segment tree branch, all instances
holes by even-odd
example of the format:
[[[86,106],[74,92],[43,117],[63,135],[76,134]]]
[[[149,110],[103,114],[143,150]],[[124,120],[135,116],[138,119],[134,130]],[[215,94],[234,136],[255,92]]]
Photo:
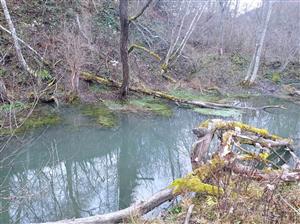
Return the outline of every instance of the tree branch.
[[[153,0],[148,0],[148,1],[138,14],[134,16],[129,18],[129,24],[134,21],[138,19],[145,11],[150,5]]]

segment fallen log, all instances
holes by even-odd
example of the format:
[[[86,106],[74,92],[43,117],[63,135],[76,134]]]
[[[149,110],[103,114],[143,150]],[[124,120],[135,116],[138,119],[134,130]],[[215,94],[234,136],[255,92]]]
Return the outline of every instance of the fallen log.
[[[97,215],[84,218],[72,219],[66,220],[62,220],[55,222],[48,222],[43,224],[93,224],[116,223],[124,221],[125,221],[133,217],[140,216],[147,213],[165,202],[170,200],[177,196],[173,193],[172,189],[168,188],[158,192],[152,196],[148,199],[147,200],[136,203],[127,208],[114,212],[106,214],[101,215]]]
[[[177,104],[191,105],[204,108],[214,109],[229,108],[236,109],[257,110],[263,110],[267,108],[278,108],[283,109],[283,107],[279,105],[267,106],[258,108],[248,107],[243,107],[226,104],[215,103],[209,102],[190,100],[183,99],[160,91],[157,91],[145,88],[135,87],[129,87],[129,91],[135,92],[141,94],[152,96],[174,102]],[[81,77],[83,80],[96,82],[96,83],[108,86],[119,88],[121,87],[121,83],[111,79],[98,76],[95,75],[87,72],[81,72]]]

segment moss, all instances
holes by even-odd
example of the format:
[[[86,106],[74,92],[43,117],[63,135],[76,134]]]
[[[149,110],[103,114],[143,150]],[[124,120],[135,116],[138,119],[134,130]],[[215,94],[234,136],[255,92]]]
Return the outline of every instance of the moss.
[[[144,47],[140,45],[134,44],[132,45],[131,45],[128,51],[128,53],[131,53],[136,47],[136,49],[140,49],[140,50],[144,51],[159,61],[161,61],[161,57],[157,54],[154,52],[150,50],[145,47]]]
[[[26,131],[47,126],[58,124],[61,120],[60,116],[57,114],[51,113],[46,113],[42,112],[39,110],[38,110],[34,112],[33,113],[30,117],[26,119],[22,125],[14,130],[8,128],[2,128],[0,131],[0,137],[1,135],[3,136],[12,134],[13,132],[13,130],[15,134],[20,134],[26,132]],[[19,122],[22,123],[23,118],[22,120],[21,118]]]
[[[219,156],[215,156],[214,158],[210,160],[210,162],[199,167],[193,171],[193,172],[182,178],[179,178],[173,181],[170,187],[173,188],[174,193],[191,192],[203,193],[211,195],[221,195],[224,193],[223,189],[217,186],[202,182],[209,176],[220,168],[224,166],[224,162]]]
[[[243,68],[244,67],[248,64],[248,62],[244,57],[237,53],[235,53],[231,55],[230,59],[232,63]]]
[[[236,117],[234,118],[241,116],[242,112],[240,110],[232,109],[218,109],[200,108],[194,108],[193,110],[198,113],[203,115],[207,115],[221,117]]]
[[[280,83],[281,81],[281,74],[279,72],[276,72],[272,73],[272,81],[276,83]]]
[[[6,69],[2,67],[0,69],[0,77],[5,77],[7,73]]]
[[[25,122],[18,130],[22,132],[29,129],[37,128],[45,126],[58,124],[61,120],[61,118],[56,114],[49,114],[47,115],[37,116],[33,115],[33,116],[28,118]]]
[[[110,128],[116,127],[118,123],[118,119],[117,117],[113,112],[113,111],[103,104],[99,105],[84,105],[80,107],[80,110],[83,115],[88,116],[94,118],[97,123],[103,127]]]
[[[150,112],[161,116],[165,116],[167,117],[172,116],[172,109],[166,104],[161,101],[148,97],[147,97],[145,98],[144,98],[132,100],[129,101],[129,104],[147,112]]]
[[[281,75],[282,77],[281,73],[277,72],[268,72],[263,76],[270,80],[276,83],[280,83],[281,81]]]
[[[12,111],[16,111],[14,112],[20,111],[28,107],[28,105],[24,104],[25,103],[18,101],[14,101],[16,102],[9,103],[11,104],[5,103],[0,106],[0,113],[4,113]]]
[[[258,128],[245,124],[241,122],[235,121],[225,121],[219,120],[215,122],[215,129],[230,129],[234,130],[235,128],[239,128],[244,131],[251,132],[264,137],[269,138],[273,140],[283,139],[282,137],[275,135],[270,134],[267,129],[262,129]],[[210,119],[203,122],[198,126],[201,128],[208,128],[210,122],[213,122]]]
[[[212,195],[219,195],[224,193],[222,189],[216,186],[209,184],[204,183],[197,177],[193,176],[189,176],[184,178],[179,178],[173,181],[172,185],[170,186],[174,188],[173,192],[176,193],[189,192],[206,193]]]

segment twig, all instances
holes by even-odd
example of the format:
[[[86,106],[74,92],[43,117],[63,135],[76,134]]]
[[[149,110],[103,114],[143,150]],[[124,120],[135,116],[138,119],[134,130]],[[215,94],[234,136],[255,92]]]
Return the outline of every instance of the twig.
[[[189,223],[192,213],[194,206],[194,204],[191,204],[188,209],[187,214],[185,219],[184,224],[189,224]]]
[[[18,37],[17,36],[18,41],[28,48],[30,50],[37,56],[38,56],[39,59],[43,62],[47,64],[42,56],[34,49],[28,44],[24,41]],[[0,28],[4,31],[11,35],[11,32],[4,27],[0,24]]]
[[[279,194],[280,199],[285,203],[294,211],[295,211],[295,212],[299,217],[300,215],[300,211],[293,206],[287,201]]]
[[[134,21],[140,17],[149,6],[153,0],[148,0],[148,1],[138,14],[130,18],[129,19],[129,23],[132,23],[130,22]]]

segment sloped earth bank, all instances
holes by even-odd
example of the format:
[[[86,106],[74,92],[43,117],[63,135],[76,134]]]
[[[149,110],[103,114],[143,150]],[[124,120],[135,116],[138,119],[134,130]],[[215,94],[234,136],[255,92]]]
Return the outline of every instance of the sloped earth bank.
[[[0,196],[1,204],[0,223],[15,223],[18,219],[21,223],[53,221],[70,218],[86,217],[97,214],[102,214],[128,207],[133,201],[142,200],[171,184],[174,179],[181,177],[191,171],[190,160],[190,148],[196,137],[192,134],[192,129],[208,118],[212,118],[217,115],[203,115],[193,111],[172,106],[156,102],[155,109],[151,110],[151,99],[146,99],[141,102],[132,102],[131,111],[136,113],[128,113],[129,106],[118,103],[104,102],[105,106],[95,105],[98,109],[80,105],[59,108],[57,112],[60,117],[61,122],[44,127],[40,126],[10,141],[7,149],[1,151],[1,191]],[[272,133],[285,137],[295,138],[296,145],[300,133],[299,106],[288,102],[269,97],[257,97],[241,101],[235,100],[234,105],[256,107],[278,104],[286,106],[287,110],[271,109],[255,111],[244,111],[239,114],[227,119],[234,119],[258,127],[267,129]],[[214,197],[204,196],[198,202],[204,206],[195,206],[192,218],[196,218],[195,213],[206,220],[217,220],[221,216],[214,213],[219,206],[229,209],[234,206],[225,205],[237,200],[230,198],[222,204]],[[171,210],[165,221],[171,223],[185,219],[187,207],[197,203],[186,198],[181,204]],[[277,204],[286,204],[285,209],[297,208],[297,201],[290,201],[286,196],[298,191],[291,185],[288,189],[284,188],[281,195],[292,207],[281,201],[279,195]],[[251,183],[250,188],[256,190],[248,192],[242,191],[244,200],[251,198],[253,194],[257,194],[259,201],[264,190]],[[164,206],[152,213],[152,218],[164,213]],[[138,109],[140,105],[146,106],[148,111]],[[295,146],[295,152],[299,157],[299,146]],[[224,209],[224,215],[231,212]],[[263,194],[266,200],[270,196]],[[163,115],[156,111],[164,111]],[[244,216],[248,214],[240,211]],[[258,204],[253,203],[253,208]],[[239,219],[227,219],[233,221]],[[9,149],[14,149],[14,153]]]

